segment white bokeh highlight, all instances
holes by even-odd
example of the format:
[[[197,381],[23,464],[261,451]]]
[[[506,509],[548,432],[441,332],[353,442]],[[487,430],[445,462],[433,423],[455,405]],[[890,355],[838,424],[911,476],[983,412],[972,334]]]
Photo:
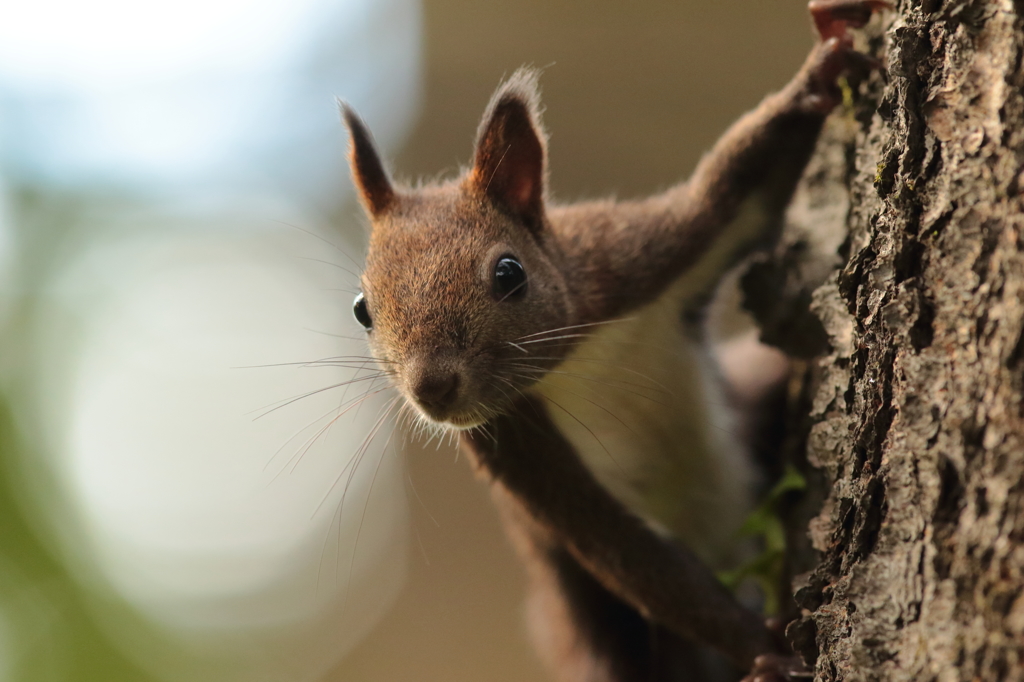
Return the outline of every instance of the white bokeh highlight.
[[[343,137],[333,99],[340,96],[352,102],[374,126],[375,135],[386,149],[396,145],[415,117],[419,96],[420,12],[417,0],[184,0],[170,4],[108,0],[83,3],[64,0],[0,3],[0,147],[5,173],[24,181],[68,188],[122,187],[159,196],[214,202],[254,192],[276,192],[318,207],[336,203],[343,166]]]
[[[307,448],[308,439],[346,404],[386,384],[371,380],[318,393],[259,417],[278,402],[350,379],[359,373],[346,367],[262,366],[367,354],[350,311],[352,278],[342,271],[304,257],[344,262],[340,255],[283,229],[260,234],[178,234],[169,239],[126,240],[95,248],[67,267],[48,290],[33,336],[39,342],[32,374],[41,382],[30,417],[67,507],[53,522],[82,580],[115,595],[161,635],[148,637],[136,630],[136,621],[99,613],[130,656],[165,679],[236,679],[316,679],[377,622],[396,595],[406,574],[407,500],[398,445],[388,419],[364,451],[363,445],[394,395],[386,389],[345,414]],[[347,464],[364,452],[349,484]]]
[[[359,248],[355,218],[335,231],[324,226],[350,193],[335,96],[351,102],[368,121],[385,152],[396,150],[416,117],[420,92],[420,9],[417,0],[183,0],[170,5],[109,0],[0,2],[0,186],[43,189],[42,197],[72,196],[83,210],[50,227],[55,236],[0,231],[0,257],[31,276],[13,282],[19,319],[0,376],[26,449],[20,468],[23,504],[51,552],[66,564],[93,615],[116,648],[160,680],[318,680],[381,619],[403,585],[408,541],[406,481],[389,419],[364,451],[362,447],[393,395],[385,390],[339,418],[321,438],[305,443],[345,401],[363,394],[371,382],[317,393],[257,419],[261,408],[354,377],[354,369],[303,366],[249,367],[367,354],[362,331],[350,316]],[[50,240],[56,255],[45,269],[24,260],[18,246]],[[345,467],[363,452],[358,468]]]

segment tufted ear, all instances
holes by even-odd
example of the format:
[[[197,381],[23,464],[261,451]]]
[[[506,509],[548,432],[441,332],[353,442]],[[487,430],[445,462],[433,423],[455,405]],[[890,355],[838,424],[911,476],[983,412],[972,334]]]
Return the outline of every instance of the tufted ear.
[[[365,208],[371,216],[378,216],[386,210],[394,200],[395,195],[392,185],[374,144],[371,134],[359,116],[345,102],[339,102],[343,119],[348,129],[350,138],[349,162],[353,178]]]
[[[538,72],[532,69],[521,68],[496,91],[487,107],[478,131],[474,164],[467,181],[472,188],[484,194],[497,204],[532,225],[540,225],[543,214],[546,178],[546,136],[540,123],[537,81]]]

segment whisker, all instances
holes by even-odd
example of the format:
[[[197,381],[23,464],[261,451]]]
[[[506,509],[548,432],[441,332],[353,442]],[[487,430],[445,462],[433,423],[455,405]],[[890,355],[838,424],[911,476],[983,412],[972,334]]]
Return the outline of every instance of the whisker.
[[[535,368],[523,367],[518,371],[534,371],[538,376],[531,376],[513,373],[509,375],[540,384],[543,380],[543,376],[550,373],[559,374],[564,374],[572,378],[598,381],[586,375],[579,375],[572,373],[546,370],[542,368]],[[726,434],[736,435],[735,431],[717,424],[711,417],[706,414],[700,419],[709,427]],[[663,406],[669,407],[671,406],[644,394],[610,384],[605,384],[612,388],[624,391],[651,401]],[[700,398],[703,403],[725,408],[732,408],[732,402],[714,400],[705,395]],[[568,391],[568,389],[547,383],[546,385]],[[657,390],[653,388],[636,385],[647,390]],[[665,391],[671,397],[676,398],[675,394]],[[583,399],[587,399],[582,396],[577,396]]]
[[[454,442],[454,432],[450,432],[448,435],[449,441],[449,446],[455,446],[455,455],[453,464],[457,464],[460,458],[461,452],[461,447],[458,447],[457,443]]]
[[[270,465],[279,454],[294,440],[306,430],[328,416],[338,408],[332,407],[320,416],[299,429],[280,446],[267,461],[261,471],[266,472]],[[275,482],[280,475],[288,468],[286,463],[285,467],[272,477],[271,483]],[[289,462],[292,460],[289,457]]]
[[[362,338],[333,333],[307,327],[302,330],[327,336],[332,338],[336,338],[358,342],[366,340],[364,335]]]
[[[367,390],[375,390],[374,387],[381,377],[379,376],[374,378]],[[356,409],[355,417],[358,417],[359,413],[361,410],[361,404]],[[387,386],[383,387],[386,389],[392,386],[391,382],[388,382]],[[398,396],[399,398],[402,396]]]
[[[344,403],[344,402],[349,390],[353,384],[350,384],[345,387],[339,400],[339,406]],[[356,372],[367,371],[366,364],[370,361],[368,360],[362,362],[360,367],[356,369]],[[376,381],[372,381],[366,392],[373,390],[375,382]],[[383,374],[393,374],[393,371],[384,369]]]
[[[565,339],[587,339],[594,338],[593,334],[571,334],[567,335],[518,342],[523,345],[544,343],[549,344],[542,347],[546,349],[579,347],[580,343],[576,341],[561,343],[553,343]],[[672,351],[672,348],[663,344],[631,339],[602,338],[601,343],[607,345],[614,345],[626,347],[634,347],[659,351]]]
[[[338,526],[338,536],[335,543],[335,566],[340,560],[340,553],[341,541],[340,537],[341,531],[341,520],[340,509],[333,514],[322,544],[320,556],[318,563],[316,586],[315,587],[315,594],[319,596],[319,591],[322,575],[324,560],[335,523],[337,522]]]
[[[413,528],[416,539],[421,553],[427,566],[427,567],[431,567],[431,563],[428,554],[424,545],[418,528],[414,524]]]
[[[581,338],[590,338],[591,334],[568,334],[552,337],[548,337],[539,339],[525,340],[519,340],[518,343],[522,345],[528,345],[540,343],[546,343],[559,340]]]
[[[584,396],[569,390],[569,389],[549,383],[545,384],[552,388],[566,392],[597,407],[605,412],[615,419],[634,435],[639,438],[639,434],[616,414],[604,406]]]
[[[333,517],[338,519],[338,529],[335,544],[335,580],[337,580],[337,573],[340,568],[341,535],[344,504],[349,488],[357,469],[380,426],[386,419],[391,409],[399,397],[395,396],[380,412],[384,412],[353,456],[339,473],[324,496],[315,509],[311,518],[315,516],[347,472],[349,472],[344,491],[336,512],[332,517],[332,522],[328,529],[321,552],[317,575],[317,593],[322,575],[323,563],[330,536],[330,531],[334,524]],[[363,402],[368,395],[359,399],[359,403]],[[375,391],[378,393],[387,389],[386,387]],[[327,427],[337,421],[336,416]],[[346,600],[348,587],[346,585]],[[351,578],[351,565],[349,578]]]
[[[393,429],[382,449],[381,455],[375,467],[364,503],[361,512],[356,535],[354,541],[349,563],[348,576],[344,597],[342,603],[342,610],[344,611],[348,598],[355,558],[364,521],[366,512],[372,493],[373,487],[381,465],[387,454],[388,447],[394,434]],[[396,403],[393,401],[385,415],[385,419],[390,416]]]
[[[304,233],[321,241],[336,250],[344,256],[357,268],[361,268],[361,265],[352,258],[343,248],[332,242],[323,236],[312,231],[293,224],[278,220],[273,221]]]
[[[643,393],[624,387],[631,386],[669,395],[666,391],[656,388],[619,380],[603,380],[588,375],[558,370],[547,370],[526,366],[508,365],[520,371],[534,372],[538,375],[530,379],[538,381],[547,375],[551,374],[589,381],[593,383],[625,392],[650,401],[663,406],[668,406],[668,404]]]
[[[358,382],[378,379],[383,376],[390,376],[386,373],[379,373],[379,374],[355,378],[347,381],[334,384],[318,389],[306,393],[286,400],[282,403],[271,408],[254,418],[253,421],[260,419],[276,411],[303,399],[337,388]]]
[[[436,527],[440,528],[440,524],[431,513],[420,496],[410,474],[406,471],[406,479],[413,492],[415,497],[423,510]]]
[[[500,299],[499,299],[498,303],[504,302],[507,298],[515,293],[521,289],[521,288],[526,286],[527,282],[528,281],[524,280],[511,290],[507,293]]]
[[[568,364],[572,362],[578,362],[603,365],[635,375],[655,385],[669,395],[674,395],[672,391],[666,386],[647,375],[634,369],[606,360],[590,358],[581,358],[573,357],[565,360],[564,364]],[[533,357],[532,360],[557,360],[562,359],[555,357]]]
[[[514,402],[512,397],[502,389],[496,385],[493,387],[498,390],[505,398],[510,405]],[[502,377],[498,376],[494,378],[496,378],[512,388],[525,397],[523,393],[509,381]]]
[[[617,323],[630,320],[635,318],[626,317],[628,318],[620,318],[596,322],[565,326],[525,335],[514,340],[517,341],[534,337],[545,334],[554,333],[575,329],[586,328]]]
[[[546,340],[544,339],[534,339],[534,337],[576,329],[589,328],[628,320],[633,318],[619,318],[619,319],[565,326],[528,334],[509,341],[503,341],[482,347],[475,353],[478,355],[483,352],[489,351],[502,345],[508,345],[515,346],[519,343],[532,343]],[[588,338],[590,334],[578,334],[580,335],[566,336],[557,338]],[[474,337],[473,341],[470,345],[474,345],[477,338],[482,330],[481,328]],[[535,341],[523,341],[527,339],[533,339]],[[553,341],[558,339],[552,338],[547,340]]]
[[[358,362],[371,361],[386,364],[399,364],[395,361],[392,361],[380,359],[369,356],[332,356],[324,359],[301,361],[243,366],[236,366],[231,369],[257,369],[296,366],[343,366],[335,363]]]
[[[345,489],[342,496],[341,505],[343,507],[348,488],[360,460],[363,455],[382,424],[387,414],[383,406],[380,411],[384,413],[375,423],[370,432],[364,440],[353,457],[336,478],[313,512],[313,517],[320,509],[333,492],[336,486],[352,464],[356,461],[356,466],[352,467]],[[395,397],[385,406],[389,409],[399,397]]]
[[[343,409],[339,408],[332,408],[332,410],[339,409],[338,413],[312,436],[305,441],[303,445],[285,464],[285,470],[290,468],[290,472],[294,472],[305,455],[320,438],[329,430],[331,426],[352,409],[360,405],[368,398],[387,390],[387,386],[372,392],[368,392],[358,398],[352,400],[348,406]]]
[[[526,394],[514,384],[506,378],[499,375],[495,377],[504,383],[517,392],[523,399],[527,398]]]
[[[613,462],[623,475],[624,479],[628,480],[628,476],[624,470],[601,440],[597,437],[593,430],[578,418],[561,405],[545,394],[543,398],[563,411],[567,415],[583,427],[594,439],[601,448],[605,451],[609,458]]]
[[[360,276],[359,274],[340,265],[327,260],[310,257],[301,256],[297,256],[299,259],[328,265],[337,268],[354,277],[358,280]]]

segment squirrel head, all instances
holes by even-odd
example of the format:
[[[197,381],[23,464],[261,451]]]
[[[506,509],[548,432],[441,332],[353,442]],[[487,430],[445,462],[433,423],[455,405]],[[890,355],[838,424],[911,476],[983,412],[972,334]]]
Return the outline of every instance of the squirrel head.
[[[369,250],[353,312],[367,331],[371,351],[405,397],[429,422],[456,428],[473,428],[504,412],[523,390],[538,380],[568,352],[570,344],[554,340],[558,330],[572,324],[573,310],[556,243],[545,214],[546,136],[540,123],[536,71],[520,69],[495,92],[479,126],[473,166],[454,181],[415,189],[397,187],[388,175],[363,122],[345,105],[342,112],[350,134],[350,163],[354,180],[371,223]]]

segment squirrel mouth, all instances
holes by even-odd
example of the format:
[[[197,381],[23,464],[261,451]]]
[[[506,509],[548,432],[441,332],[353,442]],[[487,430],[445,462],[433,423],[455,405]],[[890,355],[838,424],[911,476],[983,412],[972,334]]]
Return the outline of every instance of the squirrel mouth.
[[[483,417],[475,415],[466,415],[462,416],[451,417],[444,423],[458,430],[470,430],[482,425],[487,421]]]
[[[414,401],[417,411],[423,420],[434,426],[438,426],[460,431],[470,430],[484,424],[488,420],[485,416],[474,413],[460,413],[456,411],[430,409],[425,406]]]

